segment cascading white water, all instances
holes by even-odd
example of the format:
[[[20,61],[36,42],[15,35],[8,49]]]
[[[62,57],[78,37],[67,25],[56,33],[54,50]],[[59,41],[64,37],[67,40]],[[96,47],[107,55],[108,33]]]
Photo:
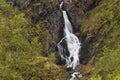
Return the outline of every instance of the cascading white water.
[[[79,63],[79,56],[78,52],[79,54],[80,44],[79,40],[72,32],[72,27],[67,15],[66,11],[63,11],[63,15],[65,24],[64,33],[65,39],[67,43],[67,47],[70,55],[69,57],[66,57],[66,63],[67,67],[72,67],[74,70],[75,68]],[[70,59],[73,58],[73,61]]]
[[[66,65],[68,68],[72,68],[74,70],[79,63],[79,51],[81,47],[80,45],[81,43],[80,44],[79,40],[76,35],[73,34],[72,26],[68,18],[67,12],[64,10],[62,11],[63,15],[65,27],[64,30],[64,36],[58,44],[57,43],[58,48],[61,58],[65,60],[66,61]],[[64,53],[65,49],[63,48],[61,44],[63,41],[64,40],[65,40],[67,44],[67,47],[69,52],[69,56],[65,55]],[[72,74],[73,77],[69,80],[73,80],[75,78],[75,74],[79,74],[80,73],[76,73],[76,72]],[[60,5],[60,8],[62,8],[63,2],[63,0]]]

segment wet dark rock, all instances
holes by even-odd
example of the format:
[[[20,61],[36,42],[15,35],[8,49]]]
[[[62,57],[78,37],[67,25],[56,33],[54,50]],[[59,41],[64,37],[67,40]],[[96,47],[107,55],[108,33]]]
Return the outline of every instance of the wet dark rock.
[[[73,57],[70,58],[72,62],[74,59]]]
[[[100,0],[80,0],[82,1],[74,0],[69,0],[71,1],[67,0],[65,2],[69,18],[73,26],[73,29],[76,34],[77,32],[81,34],[77,35],[81,38],[79,39],[81,42],[82,43],[80,51],[80,63],[83,64],[87,64],[88,62],[92,57],[94,53],[93,54],[93,49],[95,48],[91,48],[91,44],[92,44],[97,40],[94,40],[98,37],[91,38],[91,40],[87,40],[86,37],[86,35],[82,34],[81,35],[82,31],[80,28],[81,28],[81,22],[80,24],[81,20],[81,17],[85,15],[87,11],[88,11],[94,8],[99,4]],[[98,34],[97,36],[99,36]]]
[[[13,2],[14,6],[18,6],[20,9],[24,11],[26,17],[30,19],[31,19],[31,21],[34,25],[42,23],[44,24],[43,29],[44,27],[43,31],[47,31],[47,34],[39,40],[42,42],[44,50],[43,51],[44,54],[42,55],[48,56],[49,54],[50,53],[55,51],[57,46],[56,46],[58,41],[59,42],[63,36],[63,31],[64,25],[63,20],[62,13],[59,7],[59,1],[55,0],[22,0],[7,0],[7,2]],[[90,60],[91,56],[91,45],[93,41],[94,43],[96,36],[95,38],[91,38],[91,40],[87,40],[86,38],[86,34],[82,34],[81,27],[81,17],[86,14],[86,12],[92,9],[98,5],[100,0],[64,0],[64,4],[65,3],[63,8],[67,11],[69,18],[72,24],[74,33],[80,33],[76,36],[80,37],[80,41],[82,42],[82,47],[80,51],[80,62],[81,64],[85,64]],[[63,64],[65,63],[64,59],[63,61],[59,58],[60,61],[58,61],[59,64]],[[69,53],[66,49],[66,55],[69,56]],[[65,43],[63,43],[63,45],[67,44]],[[50,35],[47,35],[48,34]]]
[[[69,72],[73,72],[73,70],[70,66],[69,68],[67,68],[68,73]]]

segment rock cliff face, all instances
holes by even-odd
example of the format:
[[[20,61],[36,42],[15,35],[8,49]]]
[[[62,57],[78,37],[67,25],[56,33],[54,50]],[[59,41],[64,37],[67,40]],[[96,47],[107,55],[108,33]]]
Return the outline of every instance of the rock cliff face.
[[[38,26],[31,27],[30,34],[31,32],[31,36],[36,36],[42,34],[42,36],[40,36],[40,41],[42,42],[44,49],[43,51],[45,56],[50,55],[48,54],[56,50],[56,45],[57,41],[59,41],[63,35],[63,27],[64,25],[62,16],[61,11],[59,8],[59,1],[55,0],[21,0],[7,0],[8,2],[13,4],[14,6],[18,6],[20,10],[21,10],[25,13],[25,17],[26,17],[31,20],[32,24]],[[94,39],[92,38],[88,40],[87,41],[86,36],[81,29],[81,17],[87,14],[85,13],[99,4],[99,0],[65,0],[65,8],[67,11],[70,19],[73,26],[74,32],[79,38],[82,43],[82,48],[80,54],[80,60],[82,64],[86,64],[88,62],[92,55],[94,51],[94,47],[90,47],[91,41]],[[93,48],[93,51],[92,53],[91,49],[89,48]],[[41,27],[43,28],[40,28]],[[40,29],[42,30],[39,30]]]
[[[59,32],[61,27],[62,27],[61,24],[61,16],[62,16],[60,11],[59,8],[59,2],[56,0],[43,0],[45,1],[39,0],[15,0],[17,1],[12,1],[14,5],[14,6],[18,6],[25,14],[25,18],[26,17],[31,20],[32,24],[33,26],[34,24],[34,28],[32,25],[30,32],[32,36],[37,36],[41,34],[43,35],[41,36],[40,40],[43,44],[44,50],[43,49],[44,54],[43,55],[47,56],[49,52],[50,54],[53,50],[54,52],[56,47],[56,42],[58,39]],[[38,28],[42,29],[43,30],[39,30]],[[10,0],[9,2],[11,2]],[[36,26],[37,24],[37,28]],[[34,29],[36,30],[33,30]],[[36,32],[37,31],[39,32]]]
[[[65,0],[66,6],[65,6],[67,10],[70,17],[70,19],[73,25],[73,28],[76,34],[79,38],[82,43],[82,46],[80,54],[80,63],[82,64],[86,64],[91,58],[93,56],[94,50],[90,49],[92,47],[88,46],[92,44],[88,44],[86,37],[87,36],[82,34],[83,32],[81,29],[82,25],[81,21],[83,16],[85,16],[89,10],[91,10],[96,7],[99,3],[99,0],[83,0],[79,1],[77,0],[73,0],[69,1]]]
[[[60,66],[53,63],[64,64],[59,57],[56,45],[59,41],[63,35],[63,29],[64,25],[61,11],[59,8],[59,1],[55,0],[6,0],[8,3],[5,2],[5,0],[0,0],[0,25],[1,23],[0,32],[0,70],[1,74],[0,75],[0,79],[5,80],[23,79],[28,80],[32,79],[35,80],[66,80],[70,79],[69,73],[73,72],[69,67],[68,71],[64,66]],[[79,66],[74,70],[81,72],[83,76],[80,80],[120,80],[120,40],[120,32],[119,34],[120,28],[120,0],[64,0],[65,2],[63,9],[66,9],[67,13],[72,24],[74,29],[74,33],[79,37],[79,39],[82,43],[82,48],[80,54],[80,60],[81,64],[86,64]],[[65,44],[63,41],[63,45]]]
[[[43,49],[44,56],[48,56],[51,52],[57,51],[56,44],[61,38],[63,35],[63,29],[64,25],[61,11],[59,7],[59,1],[57,0],[43,0],[45,1],[39,0],[7,0],[8,2],[13,4],[14,6],[18,6],[20,10],[21,10],[25,13],[25,17],[26,17],[31,20],[32,24],[32,26],[30,30],[30,33],[32,37],[35,36],[39,36],[40,38],[40,42],[42,42],[44,50]],[[95,7],[100,5],[101,0],[65,0],[64,3],[64,7],[68,13],[71,23],[72,23],[74,32],[79,38],[82,43],[82,48],[80,54],[81,55],[80,58],[81,64],[86,64],[91,58],[95,53],[96,49],[102,45],[101,43],[104,41],[104,37],[113,29],[109,27],[106,33],[106,34],[100,32],[104,31],[104,25],[109,24],[110,22],[109,20],[105,20],[107,21],[103,23],[100,21],[105,18],[100,18],[101,20],[97,22],[97,21],[95,22],[99,24],[96,26],[94,26],[87,22],[87,19],[89,19],[91,15],[90,11],[94,10]],[[100,23],[101,22],[101,25]]]

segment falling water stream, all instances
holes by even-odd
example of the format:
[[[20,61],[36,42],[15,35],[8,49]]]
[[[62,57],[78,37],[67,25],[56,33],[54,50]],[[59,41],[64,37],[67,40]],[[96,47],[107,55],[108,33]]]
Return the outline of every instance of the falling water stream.
[[[68,18],[67,12],[64,10],[62,10],[64,21],[64,36],[57,45],[58,47],[58,48],[61,58],[65,60],[66,62],[67,69],[68,68],[72,68],[74,70],[75,69],[78,64],[79,66],[79,53],[81,46],[80,47],[81,44],[77,36],[73,34],[72,26],[71,23]],[[65,53],[65,48],[61,45],[64,40],[65,40],[67,44],[67,48],[69,53],[69,56],[65,55],[64,51]],[[78,72],[73,72],[75,73],[71,74],[72,78],[69,80],[73,80],[76,76],[77,74],[77,77],[81,77],[81,74]],[[61,10],[63,5],[63,0],[60,5]]]

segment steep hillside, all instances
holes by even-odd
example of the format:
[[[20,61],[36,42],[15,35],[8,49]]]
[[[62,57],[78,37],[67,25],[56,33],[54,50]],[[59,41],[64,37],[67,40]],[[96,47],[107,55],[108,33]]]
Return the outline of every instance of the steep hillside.
[[[58,66],[52,62],[52,61],[51,57],[48,58],[41,56],[43,48],[41,42],[39,42],[39,37],[37,36],[31,37],[31,35],[29,32],[31,25],[28,20],[24,18],[25,14],[20,11],[18,11],[18,9],[13,7],[5,2],[6,1],[2,0],[0,2],[0,40],[0,80],[54,80],[58,79],[59,80],[63,80],[69,77],[65,70],[65,68]]]
[[[0,0],[0,57],[0,79],[5,80],[42,80],[68,80],[70,76],[68,70],[64,67],[56,64],[64,64],[64,61],[61,61],[56,45],[59,40],[63,37],[63,29],[64,25],[61,10],[59,7],[59,0],[6,0],[6,3],[4,0]],[[120,0],[64,0],[64,7],[68,14],[74,30],[74,32],[79,38],[82,44],[82,47],[80,53],[80,60],[81,66],[77,68],[84,76],[79,80],[120,80],[120,53],[119,55],[120,49],[120,33],[119,35],[120,27]]]
[[[90,80],[119,80],[120,78],[120,70],[119,72],[120,61],[119,57],[120,57],[119,53],[120,47],[120,41],[119,43],[120,37],[120,33],[119,35],[120,27],[120,12],[119,14],[120,8],[120,4],[119,0],[115,0],[111,1],[107,0],[102,0],[99,4],[98,6],[93,9],[89,11],[82,17],[81,22],[82,27],[81,28],[80,34],[85,36],[85,40],[89,47],[89,49],[94,51],[94,49],[96,50],[94,54],[93,64],[95,64],[94,70],[91,74],[95,77]]]

